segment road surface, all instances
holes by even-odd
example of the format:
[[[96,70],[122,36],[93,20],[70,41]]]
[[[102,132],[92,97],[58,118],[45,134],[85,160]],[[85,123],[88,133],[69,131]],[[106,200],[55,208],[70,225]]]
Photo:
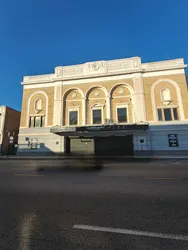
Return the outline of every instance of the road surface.
[[[113,250],[117,249],[140,250],[166,249],[171,250],[188,250],[188,162],[184,160],[167,160],[151,162],[132,162],[120,163],[105,162],[103,170],[98,170],[74,168],[64,169],[62,161],[18,160],[0,160],[0,249],[17,249],[21,250],[40,249],[77,249],[98,249]],[[72,166],[77,165],[73,161]]]

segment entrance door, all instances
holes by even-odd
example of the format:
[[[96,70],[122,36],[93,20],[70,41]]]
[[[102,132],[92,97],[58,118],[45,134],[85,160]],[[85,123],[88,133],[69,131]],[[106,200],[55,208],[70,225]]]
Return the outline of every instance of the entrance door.
[[[114,156],[132,156],[133,154],[133,137],[132,135],[129,135],[125,136],[118,136],[100,137],[95,137],[95,153],[96,155],[100,155],[107,156],[107,155]]]

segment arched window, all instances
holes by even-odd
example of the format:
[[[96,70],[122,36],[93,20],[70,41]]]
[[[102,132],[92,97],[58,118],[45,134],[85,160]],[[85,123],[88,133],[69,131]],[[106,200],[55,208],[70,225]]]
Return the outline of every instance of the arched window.
[[[37,101],[36,99],[35,106],[35,110],[42,110],[42,101],[43,100],[39,99]]]
[[[167,105],[172,101],[171,98],[171,94],[169,89],[165,88],[166,89],[162,89],[161,94],[161,99],[162,103],[166,104]]]

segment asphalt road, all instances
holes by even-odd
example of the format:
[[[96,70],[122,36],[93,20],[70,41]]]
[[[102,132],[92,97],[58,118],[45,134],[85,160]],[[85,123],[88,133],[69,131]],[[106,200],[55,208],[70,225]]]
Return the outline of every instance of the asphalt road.
[[[21,250],[40,249],[88,249],[102,249],[109,250],[114,249],[133,250],[137,249],[150,250],[158,249],[179,250],[188,250],[188,161],[178,160],[172,161],[168,160],[152,162],[105,163],[103,170],[84,169],[76,166],[76,162],[72,162],[68,168],[64,168],[62,161],[38,161],[0,160],[0,249],[17,249]]]

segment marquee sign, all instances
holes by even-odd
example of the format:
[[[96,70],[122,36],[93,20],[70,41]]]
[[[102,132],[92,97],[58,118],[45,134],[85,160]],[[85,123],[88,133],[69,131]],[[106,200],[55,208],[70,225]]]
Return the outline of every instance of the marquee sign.
[[[148,128],[148,124],[129,124],[119,125],[113,124],[115,125],[103,125],[89,126],[71,127],[61,126],[63,127],[55,127],[50,130],[53,133],[69,133],[74,132],[72,133],[79,132],[97,132],[114,131],[123,131],[140,130],[147,130]]]

